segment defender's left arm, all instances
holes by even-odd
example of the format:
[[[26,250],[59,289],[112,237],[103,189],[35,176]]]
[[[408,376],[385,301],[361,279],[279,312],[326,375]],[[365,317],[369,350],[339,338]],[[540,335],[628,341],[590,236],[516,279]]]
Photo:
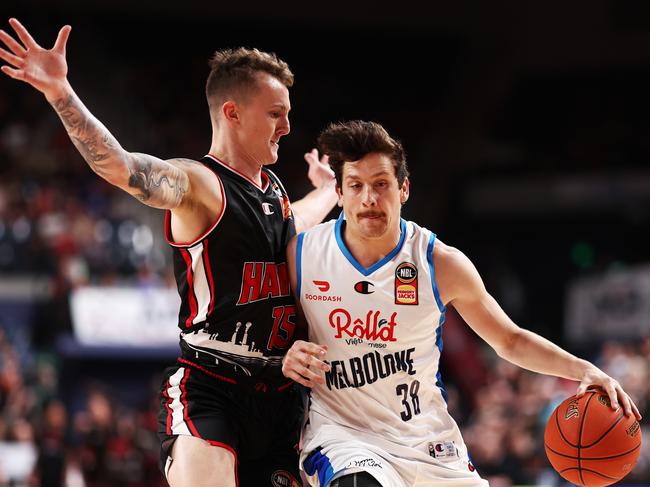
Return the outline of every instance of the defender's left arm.
[[[578,397],[583,395],[589,386],[599,386],[609,395],[612,407],[616,409],[621,405],[624,409],[626,415],[634,414],[637,419],[641,419],[638,409],[634,403],[618,382],[591,363],[569,353],[540,335],[519,327],[511,320],[492,296],[488,293],[478,272],[470,260],[461,252],[438,241],[434,247],[433,255],[437,281],[443,303],[452,305],[475,332],[491,346],[500,357],[526,369],[536,372],[575,380],[580,382],[577,392]]]
[[[328,163],[328,157],[324,156],[319,159],[317,150],[315,148],[310,152],[305,154],[305,160],[309,164],[308,175],[309,178],[315,188],[302,199],[292,203],[292,209],[294,214],[296,229],[296,233],[300,233],[320,223],[328,214],[337,202],[336,186],[334,174]]]

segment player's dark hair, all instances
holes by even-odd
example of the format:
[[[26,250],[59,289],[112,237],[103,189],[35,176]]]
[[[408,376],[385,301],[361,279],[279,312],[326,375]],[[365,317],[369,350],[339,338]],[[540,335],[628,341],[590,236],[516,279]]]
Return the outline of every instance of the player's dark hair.
[[[222,104],[229,99],[240,99],[252,91],[256,85],[259,73],[267,73],[280,81],[287,87],[292,87],[294,80],[294,76],[287,63],[281,60],[273,53],[264,52],[257,49],[241,48],[216,51],[209,62],[210,70],[206,85],[206,96],[211,109]]]
[[[400,188],[409,173],[406,161],[406,154],[400,142],[390,136],[380,124],[373,122],[355,120],[351,121],[330,124],[318,137],[318,145],[321,152],[329,156],[329,162],[336,176],[337,183],[341,188],[343,166],[345,162],[357,161],[371,153],[385,154],[391,159]]]

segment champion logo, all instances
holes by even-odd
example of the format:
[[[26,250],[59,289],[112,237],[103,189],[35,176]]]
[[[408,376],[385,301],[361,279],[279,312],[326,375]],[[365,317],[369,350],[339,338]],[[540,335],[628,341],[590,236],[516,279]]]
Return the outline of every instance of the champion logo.
[[[354,285],[354,289],[357,293],[364,294],[370,294],[374,293],[374,285],[371,283],[367,281],[359,281]]]
[[[326,281],[314,280],[313,282],[321,292],[326,292],[330,289],[330,285],[328,281]]]
[[[263,212],[267,215],[271,215],[274,214],[274,209],[273,205],[267,202],[263,202],[262,205]]]

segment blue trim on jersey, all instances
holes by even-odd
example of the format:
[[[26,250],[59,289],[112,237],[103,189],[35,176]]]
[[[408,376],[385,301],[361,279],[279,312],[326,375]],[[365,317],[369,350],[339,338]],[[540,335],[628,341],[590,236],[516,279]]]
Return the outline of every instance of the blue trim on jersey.
[[[446,308],[444,308],[441,314],[438,326],[436,332],[436,345],[440,352],[440,357],[441,357],[443,348],[442,327],[445,321],[446,317]],[[448,394],[444,386],[440,370],[440,359],[439,357],[438,367],[438,371],[436,375],[436,385],[440,390],[443,398],[446,404],[448,401]]]
[[[427,259],[431,276],[432,288],[435,299],[441,314],[438,326],[436,332],[436,345],[440,352],[440,357],[442,354],[443,347],[442,332],[442,327],[445,321],[446,315],[446,308],[442,302],[435,278],[435,270],[433,260],[433,251],[436,239],[436,233],[431,232],[427,249]],[[440,390],[446,404],[448,400],[448,394],[443,383],[440,370],[438,365],[438,371],[436,375],[436,385]]]
[[[430,236],[428,245],[427,250],[427,259],[429,266],[433,291],[434,296],[439,309],[441,313],[444,313],[445,309],[440,296],[435,277],[435,270],[433,262],[433,251],[436,239],[436,234],[432,232]]]
[[[320,450],[315,451],[310,453],[303,462],[303,467],[306,474],[312,476],[318,471],[319,485],[323,487],[328,486],[335,474],[329,458],[326,455],[322,454]]]
[[[387,255],[382,259],[371,266],[367,268],[363,267],[354,257],[346,247],[342,237],[342,224],[344,220],[343,214],[342,212],[335,224],[335,237],[340,250],[346,258],[359,272],[365,276],[368,276],[392,259],[401,249],[405,240],[406,232],[406,223],[404,219],[400,218],[400,228],[401,232],[400,239],[396,247]]]
[[[296,253],[296,260],[297,282],[297,288],[296,290],[297,294],[296,298],[298,302],[300,301],[301,291],[301,276],[302,272],[301,268],[302,258],[302,251],[303,241],[305,233],[301,232],[297,238]]]

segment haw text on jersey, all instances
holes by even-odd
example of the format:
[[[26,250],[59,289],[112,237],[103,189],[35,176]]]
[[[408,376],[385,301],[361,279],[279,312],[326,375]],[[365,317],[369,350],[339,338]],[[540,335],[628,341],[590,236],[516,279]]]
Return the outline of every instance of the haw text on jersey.
[[[397,324],[395,320],[397,313],[393,312],[389,320],[380,317],[380,311],[369,310],[364,318],[357,318],[353,320],[349,312],[342,308],[335,308],[329,315],[329,323],[337,332],[335,338],[342,338],[344,333],[348,337],[355,337],[374,341],[379,340],[386,342],[392,342],[398,340],[393,336],[394,328]]]
[[[286,263],[277,264],[272,262],[245,262],[242,273],[241,290],[237,305],[242,305],[271,298],[288,296],[290,293],[290,288],[287,271]]]

